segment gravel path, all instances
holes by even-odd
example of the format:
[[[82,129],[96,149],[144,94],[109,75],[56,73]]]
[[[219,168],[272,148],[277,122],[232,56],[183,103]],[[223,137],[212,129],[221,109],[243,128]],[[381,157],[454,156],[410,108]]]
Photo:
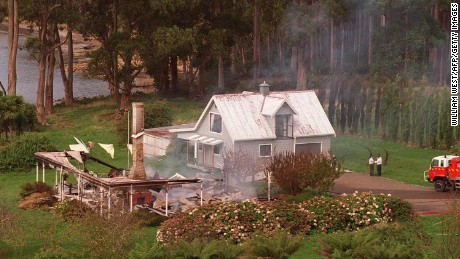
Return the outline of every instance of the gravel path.
[[[347,172],[335,181],[335,185],[331,191],[333,193],[339,194],[346,193],[352,193],[356,191],[362,192],[366,192],[370,191],[377,194],[390,194],[394,196],[399,197],[413,204],[415,212],[422,215],[447,213],[450,208],[450,202],[454,199],[460,199],[460,194],[453,191],[451,191],[440,193],[435,191],[433,187],[426,187],[403,183],[383,177],[371,176],[365,174],[352,172]]]

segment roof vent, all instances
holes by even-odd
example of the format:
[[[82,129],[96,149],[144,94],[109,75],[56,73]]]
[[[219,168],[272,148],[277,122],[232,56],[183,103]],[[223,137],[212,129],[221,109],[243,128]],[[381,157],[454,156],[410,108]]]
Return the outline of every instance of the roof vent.
[[[265,81],[263,83],[259,85],[260,89],[260,93],[264,96],[270,95],[269,94],[270,92],[269,89],[270,84],[269,86]]]

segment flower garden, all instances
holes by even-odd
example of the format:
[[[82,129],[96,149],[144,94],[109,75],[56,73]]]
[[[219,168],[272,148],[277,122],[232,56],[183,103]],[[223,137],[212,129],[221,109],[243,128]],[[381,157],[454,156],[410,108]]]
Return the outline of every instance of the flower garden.
[[[244,242],[256,233],[268,235],[278,230],[288,231],[292,234],[308,235],[313,232],[331,233],[340,230],[357,230],[374,224],[390,222],[405,217],[410,217],[410,204],[387,195],[355,192],[356,193],[331,198],[322,196],[298,203],[279,202],[267,203],[252,201],[213,204],[194,209],[185,213],[180,214],[164,222],[158,232],[157,240],[164,243],[170,243],[180,240],[191,241],[196,238],[209,239],[226,239],[238,243]]]

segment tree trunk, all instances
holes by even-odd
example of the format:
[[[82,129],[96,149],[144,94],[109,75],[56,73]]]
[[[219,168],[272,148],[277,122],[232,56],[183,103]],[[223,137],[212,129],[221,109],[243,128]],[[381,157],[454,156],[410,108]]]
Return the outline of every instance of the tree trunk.
[[[361,46],[362,31],[362,17],[361,12],[358,12],[358,32],[357,49],[357,64],[360,65]]]
[[[310,73],[315,73],[314,68],[315,56],[315,33],[313,33],[310,37],[309,55],[309,69]]]
[[[368,44],[368,65],[370,66],[372,63],[372,42],[373,24],[373,19],[372,15],[369,15],[369,27]]]
[[[267,35],[266,39],[267,43],[267,61],[270,65],[271,61],[271,56],[270,41],[270,35]]]
[[[53,114],[53,101],[54,75],[55,61],[54,50],[52,53],[48,55],[47,60],[47,75],[45,89],[45,114],[48,115]]]
[[[260,4],[259,0],[254,0],[254,4],[255,4],[254,8],[253,19],[253,81],[256,85],[259,78],[260,68],[260,13],[261,11]]]
[[[72,37],[73,29],[72,27],[69,23],[68,28],[68,32],[69,30],[68,37],[68,61],[67,70],[68,76],[66,84],[64,85],[65,91],[65,105],[70,107],[73,103],[73,72],[74,74],[73,67],[74,58],[73,47],[73,35]]]
[[[296,47],[292,47],[291,58],[290,62],[290,66],[292,71],[295,72],[297,71],[298,59],[298,48]]]
[[[161,88],[163,93],[168,93],[170,88],[169,69],[169,60],[167,59],[165,60],[163,60],[161,64],[160,79]]]
[[[278,56],[281,69],[282,68],[284,68],[285,64],[284,53],[282,41],[282,36],[280,32],[278,39]]]
[[[205,71],[204,67],[201,67],[199,71],[198,86],[198,90],[200,98],[202,98],[204,94],[204,85]]]
[[[375,129],[378,130],[379,128],[379,124],[380,126],[382,125],[381,122],[380,110],[382,91],[382,87],[383,86],[379,85],[377,91],[377,96],[375,108],[374,125]]]
[[[67,74],[66,72],[65,63],[64,61],[62,47],[60,46],[57,48],[58,50],[59,65],[61,77],[63,82],[64,90],[65,95],[64,96],[66,106],[71,106],[73,103],[73,43],[72,30],[69,24],[68,27],[69,32],[68,37],[68,53]],[[57,25],[56,23],[55,31],[56,43],[60,43],[59,33],[58,32]]]
[[[223,61],[221,55],[219,55],[218,60],[218,89],[223,90],[224,88],[224,66]]]
[[[18,43],[19,28],[18,11],[18,5],[17,0],[8,0],[8,95],[16,95],[17,72],[16,71],[16,62]]]
[[[341,72],[345,71],[343,70],[344,52],[345,35],[345,31],[344,26],[342,21],[340,22],[341,34],[341,45],[340,62],[340,72]]]
[[[194,88],[193,71],[193,56],[194,55],[190,56],[190,60],[188,70],[187,82],[188,84],[189,98],[192,99],[194,98]]]
[[[329,59],[330,67],[330,74],[332,74],[335,72],[334,65],[334,20],[335,19],[331,18],[330,25],[330,61]]]
[[[178,57],[175,55],[174,55],[170,57],[171,79],[171,92],[174,96],[177,95],[178,91],[178,61],[177,63]]]
[[[129,107],[129,102],[131,94],[131,90],[130,89],[128,89],[132,87],[128,85],[124,85],[125,89],[122,94],[121,97],[120,108],[123,110],[127,110]]]
[[[301,90],[306,90],[307,88],[307,66],[305,58],[305,45],[306,44],[302,43],[298,46],[298,52],[297,57],[298,55],[297,75],[297,82],[296,89]]]
[[[45,85],[46,67],[46,50],[43,48],[41,55],[40,53],[39,66],[39,76],[37,89],[36,108],[36,114],[38,122],[43,125],[45,124],[45,119],[44,98]],[[47,28],[42,28],[45,29]]]
[[[232,75],[236,75],[236,55],[237,49],[236,45],[235,45],[231,47],[230,58],[231,63],[230,66],[230,71]]]

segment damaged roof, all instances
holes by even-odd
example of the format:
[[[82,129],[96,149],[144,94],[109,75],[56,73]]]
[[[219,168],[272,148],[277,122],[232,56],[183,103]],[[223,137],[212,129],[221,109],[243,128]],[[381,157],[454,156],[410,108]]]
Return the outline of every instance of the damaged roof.
[[[264,96],[259,93],[246,92],[239,94],[232,94],[214,95],[211,99],[194,128],[172,130],[172,132],[185,132],[196,131],[205,118],[210,108],[214,103],[222,118],[223,122],[233,141],[265,139],[275,139],[276,136],[273,122],[271,127],[269,122],[281,107],[286,104],[294,111],[293,118],[294,137],[305,137],[335,135],[335,132],[320,103],[314,91],[286,91],[284,92],[270,92],[268,96]]]

